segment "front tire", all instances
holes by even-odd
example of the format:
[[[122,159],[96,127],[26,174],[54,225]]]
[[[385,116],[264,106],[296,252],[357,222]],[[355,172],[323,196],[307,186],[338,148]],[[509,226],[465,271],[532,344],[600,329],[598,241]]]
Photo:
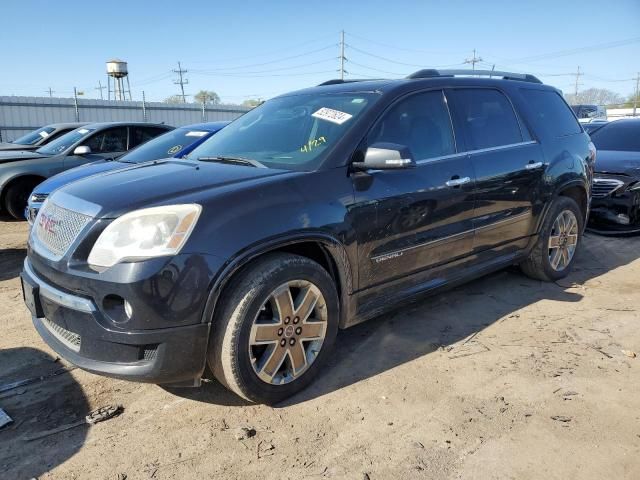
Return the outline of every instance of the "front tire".
[[[535,279],[546,281],[554,281],[566,277],[570,271],[574,261],[576,252],[581,243],[584,229],[584,217],[578,205],[572,198],[561,196],[554,200],[546,217],[540,232],[535,246],[526,260],[520,264],[521,270],[528,276]]]
[[[317,263],[305,257],[275,252],[262,257],[241,272],[225,289],[214,318],[208,356],[208,363],[216,378],[236,394],[252,402],[271,404],[279,402],[305,388],[320,371],[333,345],[338,329],[339,303],[334,282],[326,270]]]

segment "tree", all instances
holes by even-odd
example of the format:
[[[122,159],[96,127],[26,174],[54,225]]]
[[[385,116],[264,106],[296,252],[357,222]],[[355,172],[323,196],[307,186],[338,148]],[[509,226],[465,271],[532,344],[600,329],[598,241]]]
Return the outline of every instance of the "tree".
[[[173,104],[179,104],[183,103],[183,100],[181,95],[173,95],[169,97],[167,97],[164,101],[164,103]]]
[[[579,92],[577,96],[573,94],[565,94],[565,98],[569,104],[576,105],[582,104],[605,105],[609,105],[622,103],[624,99],[621,95],[608,89],[592,88]]]
[[[220,104],[220,97],[216,92],[212,91],[201,90],[194,95],[194,100],[199,103],[210,104]]]
[[[262,104],[263,102],[263,100],[257,99],[247,99],[242,102],[242,105],[248,107],[256,107]]]

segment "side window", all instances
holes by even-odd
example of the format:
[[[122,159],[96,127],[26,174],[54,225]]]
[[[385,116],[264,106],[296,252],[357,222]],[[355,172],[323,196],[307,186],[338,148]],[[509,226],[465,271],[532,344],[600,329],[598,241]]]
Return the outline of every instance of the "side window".
[[[369,134],[367,141],[368,145],[380,142],[386,142],[404,145],[410,149],[416,160],[422,160],[455,153],[455,143],[448,110],[442,91],[432,91],[412,95],[400,101],[384,114]]]
[[[123,152],[127,150],[127,127],[114,127],[97,133],[82,144],[91,147],[92,153],[106,153]]]
[[[571,109],[557,92],[549,90],[525,89],[521,89],[521,93],[531,111],[535,129],[545,134],[546,136],[559,137],[581,133],[582,130]]]
[[[129,149],[133,148],[163,133],[167,132],[164,130],[152,127],[131,127],[131,133],[132,133],[130,142]]]
[[[459,121],[464,133],[468,150],[475,150],[514,144],[524,141],[515,112],[508,99],[498,90],[477,88],[479,89],[457,89],[452,91],[452,96]]]

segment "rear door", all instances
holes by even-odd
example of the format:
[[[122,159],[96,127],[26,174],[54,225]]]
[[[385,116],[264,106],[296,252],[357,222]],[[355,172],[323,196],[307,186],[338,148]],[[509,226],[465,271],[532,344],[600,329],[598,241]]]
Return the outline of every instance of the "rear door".
[[[449,91],[457,129],[464,138],[476,177],[473,251],[477,252],[490,249],[502,254],[517,250],[526,246],[528,236],[535,232],[535,212],[543,206],[539,198],[540,184],[545,167],[543,153],[538,142],[534,141],[526,128],[520,121],[509,98],[500,90],[492,88],[462,88]]]
[[[418,165],[413,169],[373,171],[353,175],[356,203],[369,206],[362,211],[368,215],[356,224],[359,245],[360,287],[364,288],[396,279],[396,285],[400,290],[415,282],[414,274],[468,255],[472,247],[473,227],[472,223],[474,203],[473,199],[474,177],[472,166],[467,154],[458,154],[444,91],[437,90],[411,94],[392,105],[371,130],[366,141],[367,145],[383,142],[405,145],[410,149]],[[375,210],[375,220],[369,213]]]
[[[90,147],[92,154],[81,156],[71,154],[65,158],[64,165],[65,169],[74,167],[89,162],[99,160],[103,158],[116,158],[127,151],[128,134],[126,125],[104,129],[94,133],[88,138],[83,141],[80,145]]]

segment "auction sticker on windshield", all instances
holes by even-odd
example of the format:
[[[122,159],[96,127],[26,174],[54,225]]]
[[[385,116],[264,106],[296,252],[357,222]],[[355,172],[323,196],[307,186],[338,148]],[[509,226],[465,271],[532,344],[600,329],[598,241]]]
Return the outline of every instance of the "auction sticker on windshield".
[[[323,107],[312,114],[312,116],[321,119],[340,125],[350,119],[352,115],[345,112],[340,111],[325,107]]]
[[[208,132],[202,131],[189,131],[186,135],[186,136],[191,137],[201,137],[205,136]]]

